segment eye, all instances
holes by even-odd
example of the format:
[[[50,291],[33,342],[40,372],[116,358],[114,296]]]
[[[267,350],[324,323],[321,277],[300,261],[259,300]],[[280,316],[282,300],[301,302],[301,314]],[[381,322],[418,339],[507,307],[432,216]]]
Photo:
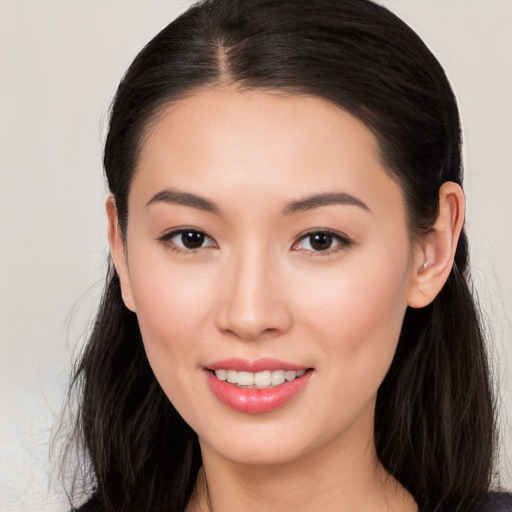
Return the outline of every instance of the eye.
[[[300,238],[292,247],[293,250],[299,250],[308,251],[325,254],[331,254],[351,245],[352,241],[347,237],[331,231],[314,231],[316,232],[311,232]]]
[[[203,232],[199,230],[187,228],[181,228],[183,229],[174,230],[159,238],[160,241],[178,252],[187,252],[210,247],[217,247],[216,242],[210,237]]]

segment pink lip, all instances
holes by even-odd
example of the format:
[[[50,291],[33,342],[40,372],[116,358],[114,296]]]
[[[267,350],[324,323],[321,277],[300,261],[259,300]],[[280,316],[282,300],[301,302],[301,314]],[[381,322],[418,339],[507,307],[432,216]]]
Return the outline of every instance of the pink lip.
[[[294,371],[305,370],[309,367],[297,365],[271,358],[264,358],[253,360],[237,359],[233,358],[215,362],[211,364],[207,365],[207,369],[213,370],[228,369],[239,371],[246,371],[255,373],[267,370],[273,371],[274,370],[283,370],[287,371],[292,370]]]
[[[240,412],[252,414],[258,414],[272,411],[283,406],[303,389],[308,383],[314,371],[307,371],[303,376],[291,381],[287,381],[277,386],[264,389],[255,389],[241,388],[226,381],[218,380],[213,371],[205,370],[209,386],[214,395],[222,402],[229,407]],[[223,364],[214,369],[235,369],[239,371],[254,371],[246,368],[254,368],[256,365],[245,364],[235,367],[232,365],[223,366],[227,361],[222,361]],[[286,367],[280,366],[273,369],[295,370],[295,366],[286,365]],[[271,369],[268,365],[263,369]]]

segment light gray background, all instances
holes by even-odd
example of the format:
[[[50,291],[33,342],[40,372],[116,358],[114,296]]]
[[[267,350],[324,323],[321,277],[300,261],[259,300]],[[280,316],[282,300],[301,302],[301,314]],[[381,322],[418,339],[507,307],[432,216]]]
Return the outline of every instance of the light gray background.
[[[49,454],[49,441],[65,397],[71,362],[92,317],[102,285],[107,249],[103,203],[106,193],[102,178],[101,153],[109,104],[122,73],[143,44],[191,2],[187,1],[0,0],[0,431],[0,508],[3,512],[64,511],[69,507],[59,484],[50,474],[56,458]],[[511,173],[512,151],[512,0],[387,0],[383,2],[415,28],[445,66],[459,100],[465,135],[466,189],[468,200],[467,225],[472,246],[474,276],[482,304],[495,333],[490,347],[500,388],[503,435],[502,471],[505,485],[512,488],[511,465],[512,371],[506,362],[512,359],[512,182]]]

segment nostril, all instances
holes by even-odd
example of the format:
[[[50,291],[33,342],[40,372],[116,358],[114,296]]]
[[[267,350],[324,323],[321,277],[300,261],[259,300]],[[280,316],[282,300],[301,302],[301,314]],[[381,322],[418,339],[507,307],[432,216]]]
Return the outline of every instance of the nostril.
[[[237,327],[232,327],[224,330],[225,333],[232,336],[237,338],[242,339],[249,341],[254,341],[259,339],[268,338],[274,337],[279,335],[281,331],[276,328],[267,328],[260,330],[258,328],[254,329],[249,328],[245,326],[239,326]]]

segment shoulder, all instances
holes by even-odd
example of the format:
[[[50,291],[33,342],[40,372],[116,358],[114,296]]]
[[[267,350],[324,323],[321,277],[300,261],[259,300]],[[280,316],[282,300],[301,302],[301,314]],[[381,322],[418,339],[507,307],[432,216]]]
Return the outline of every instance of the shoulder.
[[[488,501],[485,505],[481,510],[481,512],[512,512],[512,494],[503,492],[490,493]]]

